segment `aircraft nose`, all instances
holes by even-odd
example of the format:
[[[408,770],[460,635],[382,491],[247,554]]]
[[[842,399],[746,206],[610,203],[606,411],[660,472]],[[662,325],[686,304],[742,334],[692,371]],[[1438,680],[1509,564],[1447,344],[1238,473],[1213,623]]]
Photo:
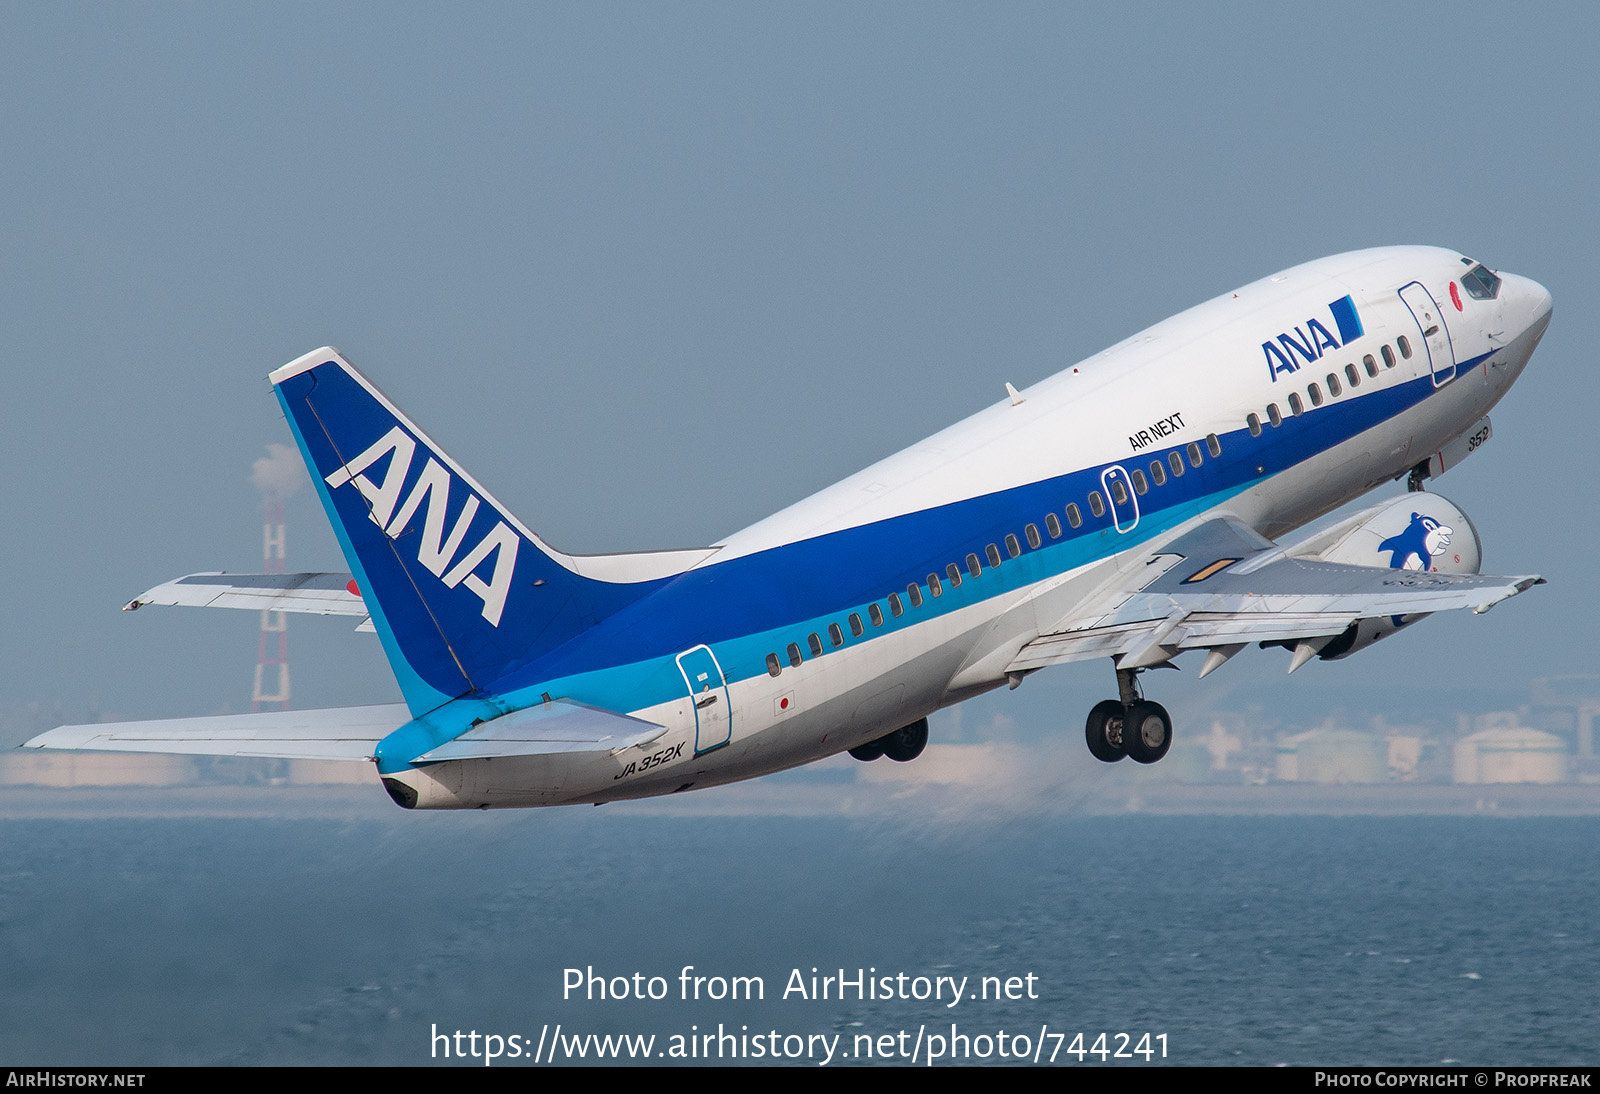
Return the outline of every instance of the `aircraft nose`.
[[[1509,310],[1518,326],[1525,331],[1534,331],[1541,335],[1548,325],[1552,310],[1553,300],[1551,293],[1542,285],[1532,279],[1513,274],[1501,274],[1503,282],[1502,290],[1505,295]]]

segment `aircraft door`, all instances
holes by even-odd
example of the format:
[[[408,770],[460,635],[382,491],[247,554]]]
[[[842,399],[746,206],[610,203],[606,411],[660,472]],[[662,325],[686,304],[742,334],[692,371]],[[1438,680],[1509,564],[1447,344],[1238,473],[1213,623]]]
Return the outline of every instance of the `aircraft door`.
[[[1137,496],[1128,472],[1121,465],[1113,465],[1102,472],[1101,483],[1105,492],[1114,526],[1119,533],[1131,532],[1139,520]]]
[[[1420,282],[1412,282],[1398,291],[1413,316],[1429,356],[1434,386],[1441,387],[1455,377],[1455,361],[1452,344],[1441,310],[1427,289]]]
[[[718,662],[709,647],[702,644],[678,655],[676,659],[694,706],[696,722],[695,755],[700,755],[728,744],[731,738],[731,708],[726,680]]]

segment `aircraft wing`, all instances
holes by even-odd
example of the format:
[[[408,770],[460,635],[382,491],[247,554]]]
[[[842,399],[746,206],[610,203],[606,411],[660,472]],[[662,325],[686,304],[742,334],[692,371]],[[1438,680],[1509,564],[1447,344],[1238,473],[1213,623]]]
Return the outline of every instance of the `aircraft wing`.
[[[62,726],[29,740],[23,747],[305,759],[372,760],[378,742],[412,718],[403,703],[358,707],[274,712],[149,721]]]
[[[1024,672],[1049,665],[1106,656],[1116,657],[1119,668],[1145,668],[1163,664],[1184,650],[1202,648],[1217,651],[1202,676],[1250,642],[1283,643],[1297,648],[1291,672],[1362,619],[1397,618],[1467,607],[1479,612],[1544,580],[1536,576],[1510,577],[1383,568],[1296,557],[1229,517],[1214,519],[1158,549],[1123,584],[1098,598],[1090,609],[1058,622],[1021,649],[1005,671]]]

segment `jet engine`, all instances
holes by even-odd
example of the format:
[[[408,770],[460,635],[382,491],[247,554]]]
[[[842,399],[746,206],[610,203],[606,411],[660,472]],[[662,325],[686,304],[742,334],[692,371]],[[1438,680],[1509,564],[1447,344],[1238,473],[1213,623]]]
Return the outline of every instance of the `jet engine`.
[[[1481,540],[1469,517],[1457,506],[1437,493],[1410,492],[1360,512],[1288,549],[1289,556],[1335,563],[1418,573],[1429,572],[1477,574],[1481,566]],[[1320,660],[1340,660],[1430,615],[1429,613],[1361,618],[1319,651]]]

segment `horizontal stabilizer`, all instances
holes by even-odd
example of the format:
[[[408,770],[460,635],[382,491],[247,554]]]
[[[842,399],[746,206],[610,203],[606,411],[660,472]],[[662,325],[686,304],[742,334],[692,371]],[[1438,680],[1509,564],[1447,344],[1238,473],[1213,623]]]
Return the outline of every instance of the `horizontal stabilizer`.
[[[208,573],[190,574],[152,588],[125,605],[124,610],[134,610],[147,605],[218,607],[366,617],[369,612],[349,573],[247,574]]]
[[[402,703],[359,707],[273,712],[180,719],[67,726],[56,728],[28,741],[23,747],[38,748],[304,759],[373,760],[376,744],[411,717]]]
[[[498,717],[475,726],[459,736],[414,758],[413,763],[581,752],[613,752],[655,740],[666,732],[666,727],[626,715],[566,700],[557,700]]]

